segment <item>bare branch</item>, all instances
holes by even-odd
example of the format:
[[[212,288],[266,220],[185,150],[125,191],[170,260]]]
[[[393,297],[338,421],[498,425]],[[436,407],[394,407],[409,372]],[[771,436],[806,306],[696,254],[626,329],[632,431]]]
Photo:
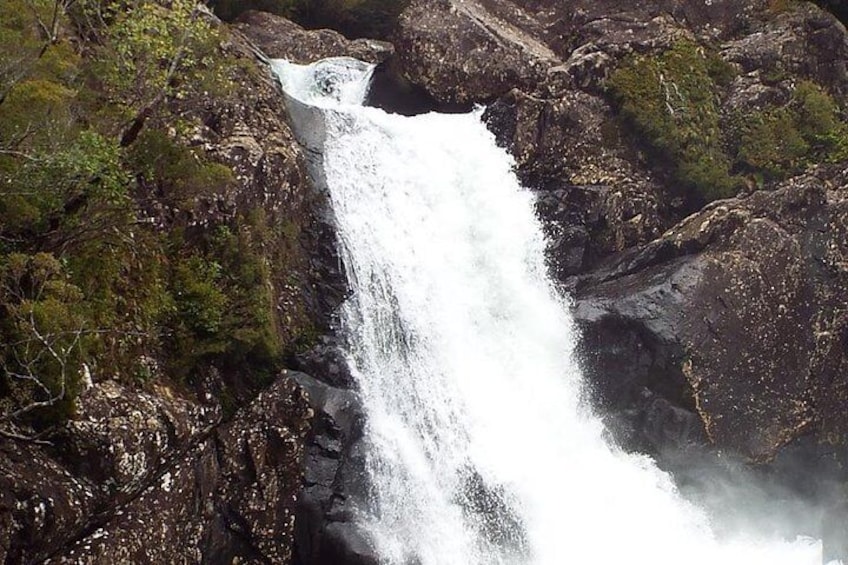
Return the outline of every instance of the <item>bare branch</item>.
[[[33,162],[43,162],[45,159],[40,159],[33,156],[25,152],[14,150],[0,149],[0,155],[8,155],[22,158],[28,161]],[[7,192],[3,194],[8,194]]]
[[[57,348],[52,341],[38,330],[32,309],[29,314],[30,329],[43,348],[36,355],[35,359],[25,363],[19,363],[28,371],[26,375],[19,373],[13,374],[6,372],[11,376],[34,383],[47,394],[48,399],[40,401],[33,401],[18,409],[6,414],[0,415],[0,422],[8,422],[13,421],[37,409],[52,407],[65,398],[67,387],[67,363],[71,354],[79,345],[83,329],[73,332],[74,338],[69,346]],[[47,385],[33,372],[33,366],[45,350],[56,362],[59,366],[59,390],[53,394]],[[31,344],[27,343],[26,348]]]
[[[40,389],[48,396],[52,394],[50,390],[38,379],[30,373],[26,374],[15,373],[7,370],[7,375],[15,379],[31,382]]]
[[[40,445],[53,445],[49,441],[38,439],[38,435],[28,436],[6,430],[0,428],[0,436],[10,439],[19,441],[23,441]]]

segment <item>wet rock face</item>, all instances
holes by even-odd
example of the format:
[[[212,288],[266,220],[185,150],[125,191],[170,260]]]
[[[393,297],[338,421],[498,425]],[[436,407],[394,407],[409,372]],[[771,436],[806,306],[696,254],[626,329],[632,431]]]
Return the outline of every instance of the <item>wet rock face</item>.
[[[346,356],[338,339],[331,336],[323,336],[318,343],[307,351],[296,356],[295,363],[297,369],[309,375],[314,375],[318,380],[331,387],[341,389],[354,389],[356,385],[347,362]]]
[[[844,247],[844,172],[826,167],[783,183],[774,190],[702,206],[674,182],[674,171],[625,128],[604,81],[629,55],[661,53],[683,38],[710,46],[728,66],[727,82],[717,92],[720,127],[732,129],[735,117],[789,101],[797,81],[812,80],[838,99],[847,92],[848,33],[836,17],[807,2],[783,10],[767,1],[734,2],[539,0],[480,0],[411,3],[395,35],[399,68],[408,79],[440,101],[490,103],[484,118],[500,144],[513,154],[520,179],[538,194],[537,208],[549,238],[549,264],[555,277],[577,296],[576,315],[584,330],[584,363],[599,402],[610,411],[611,424],[624,444],[658,454],[672,446],[710,445],[762,463],[788,451],[782,447],[812,437],[814,443],[845,436],[845,421],[836,405],[845,400],[846,345]]]
[[[368,489],[363,438],[364,412],[356,392],[334,387],[301,373],[290,373],[306,392],[315,415],[311,432],[307,443],[303,489],[299,497],[296,514],[295,561],[296,565],[375,565],[380,562],[367,535],[356,522],[357,512],[366,499]]]
[[[844,234],[848,229],[845,172],[832,168],[790,180],[773,192],[758,192],[746,198],[715,202],[651,243],[619,257],[577,282],[577,317],[587,325],[590,347],[600,344],[603,358],[588,361],[602,394],[613,401],[644,387],[680,407],[697,413],[710,444],[760,462],[772,460],[784,446],[810,434],[822,443],[846,434],[846,422],[836,406],[848,400],[848,383],[845,379],[848,283]],[[611,361],[609,338],[591,340],[611,324],[627,325],[636,337],[621,344],[622,357],[638,360],[630,368]]]
[[[722,94],[721,128],[732,128],[737,115],[761,109],[768,100],[787,102],[798,79],[811,79],[835,94],[846,92],[846,33],[836,18],[812,5],[801,4],[782,11],[765,1],[692,3],[679,0],[656,2],[584,1],[446,0],[436,3],[413,1],[402,17],[395,36],[398,69],[412,83],[441,102],[488,103],[485,120],[501,144],[516,157],[517,172],[527,186],[545,193],[539,210],[554,240],[549,254],[560,277],[591,269],[601,258],[654,239],[702,205],[673,179],[674,170],[668,159],[652,158],[644,142],[623,129],[604,81],[632,53],[659,53],[685,37],[712,47],[738,75]],[[604,196],[591,203],[588,215],[575,194],[589,191],[601,192]],[[782,83],[774,84],[775,77],[785,77]]]

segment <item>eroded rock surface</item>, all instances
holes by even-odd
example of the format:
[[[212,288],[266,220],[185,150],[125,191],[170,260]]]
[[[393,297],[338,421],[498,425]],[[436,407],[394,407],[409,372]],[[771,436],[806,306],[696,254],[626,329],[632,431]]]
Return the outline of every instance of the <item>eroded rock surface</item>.
[[[289,377],[280,377],[256,397],[256,376],[230,368],[192,377],[190,386],[171,387],[154,383],[139,391],[104,378],[81,395],[76,415],[63,427],[42,438],[46,444],[0,437],[0,562],[109,563],[286,563],[291,561],[296,500],[301,488],[304,452],[312,414],[300,387]],[[280,86],[247,41],[237,31],[223,30],[219,55],[227,59],[227,84],[203,99],[177,98],[168,103],[184,128],[178,133],[152,119],[145,127],[161,129],[232,171],[234,180],[218,192],[204,191],[182,208],[171,207],[155,185],[141,187],[155,197],[145,199],[147,219],[165,231],[176,225],[190,236],[212,226],[237,224],[246,217],[280,237],[269,237],[260,252],[269,269],[269,307],[280,342],[291,343],[308,328],[312,332],[328,327],[332,313],[346,292],[323,197],[308,178],[304,155],[287,124]]]
[[[759,191],[748,197],[715,202],[652,242],[621,256],[577,283],[577,317],[592,327],[587,334],[591,341],[607,323],[623,336],[628,330],[633,340],[621,346],[641,361],[634,366],[602,371],[603,361],[595,365],[594,378],[610,402],[644,387],[698,414],[711,444],[758,461],[772,460],[784,445],[812,433],[822,444],[834,437],[844,437],[846,422],[836,407],[848,400],[845,345],[848,334],[848,278],[845,236],[848,226],[845,170],[826,168],[789,180],[773,192]],[[586,348],[598,347],[595,356],[605,356],[603,337]]]
[[[738,197],[704,207],[676,182],[672,170],[624,126],[605,81],[632,54],[657,54],[684,40],[710,48],[726,67],[726,82],[716,89],[720,127],[732,130],[740,116],[788,102],[798,81],[812,80],[840,101],[848,86],[845,64],[848,35],[839,20],[809,2],[782,8],[766,1],[696,3],[673,0],[659,2],[573,1],[445,0],[432,9],[423,1],[412,1],[395,35],[401,69],[411,81],[442,101],[490,103],[484,118],[500,143],[514,155],[519,177],[538,193],[538,210],[548,234],[551,269],[565,287],[577,292],[577,314],[585,328],[585,362],[601,402],[619,413],[620,433],[631,446],[656,453],[674,445],[709,444],[756,461],[772,460],[784,446],[804,437],[820,442],[844,435],[842,418],[834,403],[844,401],[845,333],[845,279],[842,235],[845,230],[843,172],[825,167],[757,193],[752,185]]]
[[[330,29],[306,30],[288,19],[265,12],[247,11],[239,16],[234,26],[248,38],[269,58],[284,58],[299,64],[308,64],[323,58],[344,56],[351,57],[370,63],[381,63],[393,54],[394,48],[390,43],[368,39],[349,40],[339,33]]]
[[[52,447],[4,441],[2,474],[2,534],[5,562],[98,563],[225,563],[237,557],[245,562],[287,562],[290,558],[294,532],[294,508],[300,485],[303,450],[312,412],[300,387],[290,378],[283,376],[226,424],[221,424],[219,410],[164,395],[136,392],[113,382],[98,383],[80,398],[80,415],[51,439]]]

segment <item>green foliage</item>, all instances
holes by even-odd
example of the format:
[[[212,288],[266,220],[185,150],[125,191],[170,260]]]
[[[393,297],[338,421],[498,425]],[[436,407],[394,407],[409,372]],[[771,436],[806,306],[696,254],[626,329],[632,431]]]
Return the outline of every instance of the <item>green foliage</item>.
[[[0,229],[11,235],[21,236],[39,233],[58,246],[72,246],[81,239],[88,238],[92,232],[124,224],[129,221],[130,205],[127,189],[131,177],[123,168],[120,150],[116,143],[92,131],[83,131],[67,145],[54,152],[46,153],[47,149],[34,150],[30,157],[0,177],[4,182],[0,186]]]
[[[224,353],[227,345],[221,333],[221,326],[228,304],[228,299],[220,287],[221,266],[199,255],[191,254],[176,261],[172,270],[170,286],[175,305],[173,312],[167,324],[169,328],[170,346],[173,352],[171,366],[178,378],[186,378],[201,360],[211,355]]]
[[[0,374],[0,389],[8,393],[0,404],[0,420],[35,403],[44,403],[43,409],[31,415],[48,422],[60,420],[72,413],[74,399],[79,389],[81,364],[86,360],[89,341],[82,305],[83,297],[79,288],[72,284],[62,263],[51,254],[39,253],[31,256],[14,253],[0,257],[0,301],[3,313],[2,329],[5,340],[0,346],[0,361],[4,370]]]
[[[680,41],[664,53],[652,56],[631,56],[615,71],[608,81],[608,87],[620,106],[621,114],[647,141],[655,156],[671,164],[678,181],[704,201],[733,195],[742,184],[741,172],[759,180],[780,180],[816,162],[848,159],[848,128],[835,101],[828,93],[811,81],[800,81],[787,104],[732,119],[731,127],[724,127],[719,104],[723,87],[730,83],[735,75],[732,67],[721,61],[719,57],[688,41]]]
[[[717,62],[715,54],[708,56],[704,49],[687,40],[681,40],[667,51],[657,56],[632,56],[608,80],[608,87],[619,104],[624,118],[643,134],[654,151],[662,157],[675,164],[675,175],[682,185],[693,190],[704,199],[708,200],[733,195],[741,180],[730,174],[730,161],[724,151],[720,121],[717,82],[727,82],[732,79],[732,68]]]
[[[235,180],[229,167],[208,160],[201,149],[186,146],[181,98],[227,95],[228,79],[233,68],[222,66],[215,56],[222,36],[190,0],[80,0],[56,3],[45,0],[4,0],[0,5],[0,427],[29,425],[38,428],[54,425],[71,415],[83,373],[131,382],[165,378],[185,383],[211,365],[259,376],[273,375],[290,347],[307,339],[311,330],[300,305],[282,307],[277,301],[297,254],[298,226],[269,218],[260,208],[216,226],[191,225],[197,202],[226,192]],[[79,40],[63,35],[75,27]],[[71,21],[63,11],[71,5]]]
[[[254,369],[274,367],[284,353],[283,337],[280,333],[275,300],[276,283],[273,278],[269,249],[276,243],[276,235],[266,231],[264,211],[256,210],[247,216],[241,216],[233,226],[220,225],[194,246],[202,251],[189,251],[190,255],[175,262],[172,289],[177,305],[174,320],[173,359],[177,361],[175,371],[185,377],[202,362],[216,361],[233,367],[252,362]]]
[[[132,169],[138,172],[141,180],[147,191],[175,207],[189,209],[194,198],[201,194],[209,195],[223,192],[234,180],[232,171],[223,165],[205,160],[189,148],[177,143],[161,130],[148,130],[142,134],[129,150],[129,158]]]
[[[226,71],[217,52],[222,35],[194,0],[78,0],[74,8],[74,20],[82,33],[95,38],[99,46],[92,55],[87,77],[96,94],[88,101],[89,109],[104,124],[111,122],[111,128],[120,133],[123,146],[132,144],[148,120],[166,115],[168,102],[201,95],[205,92],[229,88]]]
[[[167,7],[155,1],[135,0],[122,9],[119,4],[115,4],[115,17],[108,30],[108,49],[100,53],[107,63],[105,80],[119,98],[112,99],[114,103],[132,106],[145,102],[165,90],[177,92],[179,87],[172,82],[178,72],[182,83],[190,83],[194,72],[203,64],[211,64],[211,58],[218,34],[206,20],[200,17],[195,0],[172,0]]]
[[[737,160],[746,168],[761,174],[768,180],[780,179],[797,172],[814,163],[848,159],[848,125],[841,118],[839,109],[834,100],[822,89],[811,81],[801,81],[796,87],[789,103],[783,106],[770,108],[739,119],[741,123],[737,153]]]

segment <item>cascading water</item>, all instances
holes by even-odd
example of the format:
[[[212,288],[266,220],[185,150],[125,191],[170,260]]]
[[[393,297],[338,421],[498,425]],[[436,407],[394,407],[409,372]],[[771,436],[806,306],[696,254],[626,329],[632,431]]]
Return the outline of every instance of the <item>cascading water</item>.
[[[605,441],[601,424],[581,402],[581,378],[574,356],[576,337],[567,301],[556,292],[546,275],[543,238],[529,191],[522,189],[512,171],[512,162],[482,123],[480,113],[404,117],[361,106],[372,67],[350,59],[330,59],[305,67],[278,61],[274,65],[292,102],[289,106],[301,138],[320,158],[318,174],[329,190],[347,273],[354,292],[343,308],[343,329],[367,416],[368,464],[371,497],[361,519],[385,563],[393,565],[538,565],[644,563],[660,564],[819,565],[821,545],[811,540],[765,541],[743,536],[717,540],[704,513],[681,499],[670,480],[647,458],[625,454]]]

